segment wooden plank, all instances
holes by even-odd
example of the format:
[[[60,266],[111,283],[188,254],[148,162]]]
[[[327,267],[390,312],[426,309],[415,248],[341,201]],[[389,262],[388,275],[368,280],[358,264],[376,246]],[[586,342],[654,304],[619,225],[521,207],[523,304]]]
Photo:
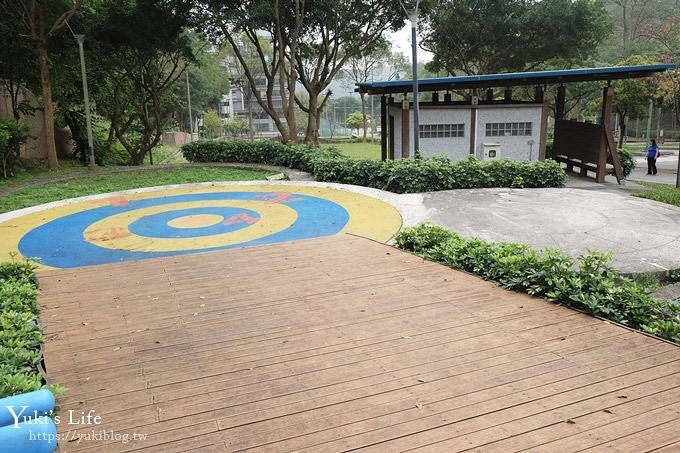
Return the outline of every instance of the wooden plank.
[[[677,403],[679,353],[676,347],[541,300],[505,290],[476,278],[362,238],[341,236],[285,244],[71,270],[50,271],[40,274],[48,370],[53,380],[71,389],[60,400],[61,411],[94,409],[103,419],[97,430],[146,435],[144,442],[88,441],[63,443],[60,451],[229,451],[242,449],[327,451],[354,448],[393,449],[455,447],[462,439],[466,447],[530,445],[537,435],[545,444],[570,438],[574,426],[559,422],[566,417],[577,418],[584,432],[607,433],[606,424],[617,423],[618,437],[604,436],[601,445],[625,445],[623,440],[659,431],[654,446],[672,446],[671,419],[649,418],[657,409]],[[628,400],[612,400],[625,388]],[[603,413],[601,408],[617,408],[614,414]],[[88,433],[88,429],[75,428],[73,434]],[[583,445],[597,446],[591,439]]]
[[[680,449],[680,439],[679,441],[675,441],[661,447],[657,448],[653,450],[655,453],[677,453]],[[674,428],[676,433],[677,433],[677,424],[673,424],[672,428]]]
[[[546,452],[563,451],[567,449],[575,451],[597,447],[609,441],[617,440],[628,435],[638,435],[642,437],[642,433],[647,432],[648,436],[643,437],[643,441],[653,441],[657,429],[661,426],[671,423],[677,427],[677,422],[680,417],[680,401],[647,412],[644,417],[632,417],[611,423],[603,424],[593,429],[538,446],[525,450],[529,452],[537,452],[542,451]]]
[[[669,371],[667,367],[656,367],[652,373],[646,370],[656,360],[666,364],[666,358],[659,356],[654,360],[642,360],[637,363],[637,372],[620,375],[635,367],[615,367],[546,384],[542,379],[546,366],[540,364],[503,375],[486,382],[476,375],[458,377],[454,383],[444,387],[447,392],[440,401],[428,391],[420,401],[422,407],[415,406],[419,410],[405,418],[403,413],[390,417],[381,417],[342,427],[345,434],[341,439],[336,430],[329,429],[310,438],[298,437],[280,445],[287,449],[336,451],[359,448],[370,452],[369,447],[374,447],[374,451],[386,451],[415,448],[478,430],[485,426],[511,421],[546,409],[582,399],[599,396],[603,392],[609,392],[628,383],[645,382]]]
[[[667,401],[679,400],[680,396],[680,388],[674,386],[670,379],[660,381],[649,381],[626,389],[627,400],[619,399],[620,392],[610,392],[594,398],[587,399],[498,425],[439,443],[430,445],[421,451],[440,451],[444,449],[454,451],[456,445],[477,445],[478,451],[498,452],[519,451],[578,433],[593,427],[632,417],[640,417],[650,411],[667,405]],[[628,451],[642,451],[642,448],[628,448]],[[615,447],[613,451],[622,451]]]

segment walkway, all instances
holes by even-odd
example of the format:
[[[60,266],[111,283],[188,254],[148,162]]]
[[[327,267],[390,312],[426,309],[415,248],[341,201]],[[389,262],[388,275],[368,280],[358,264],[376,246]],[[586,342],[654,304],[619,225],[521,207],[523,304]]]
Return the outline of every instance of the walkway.
[[[668,452],[680,450],[680,348],[529,296],[505,291],[489,283],[366,239],[342,235],[261,246],[40,273],[42,318],[46,326],[46,360],[50,378],[70,389],[60,400],[62,451],[276,451],[441,451],[598,451],[641,452],[658,448]],[[67,419],[68,410],[91,425],[76,425]]]

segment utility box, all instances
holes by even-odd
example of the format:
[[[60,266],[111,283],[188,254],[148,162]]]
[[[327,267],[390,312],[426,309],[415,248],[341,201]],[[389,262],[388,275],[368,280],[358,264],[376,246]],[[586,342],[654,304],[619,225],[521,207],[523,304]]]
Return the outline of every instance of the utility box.
[[[483,160],[493,160],[501,158],[501,145],[498,143],[483,143]]]

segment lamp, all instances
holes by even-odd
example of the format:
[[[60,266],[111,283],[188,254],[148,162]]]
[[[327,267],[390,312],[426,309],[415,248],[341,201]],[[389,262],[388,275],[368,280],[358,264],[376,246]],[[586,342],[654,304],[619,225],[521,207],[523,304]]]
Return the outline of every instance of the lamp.
[[[81,67],[81,74],[84,97],[84,106],[86,121],[86,125],[89,153],[89,167],[93,168],[97,166],[95,160],[92,129],[88,87],[85,63],[83,42],[84,44],[85,34],[75,34],[73,30],[66,21],[67,26],[78,43]]]
[[[411,24],[412,58],[413,99],[414,109],[413,132],[414,142],[414,158],[419,150],[419,101],[418,80],[417,57],[417,24],[419,0],[416,0],[415,8],[406,9],[401,1],[400,2],[406,13]]]

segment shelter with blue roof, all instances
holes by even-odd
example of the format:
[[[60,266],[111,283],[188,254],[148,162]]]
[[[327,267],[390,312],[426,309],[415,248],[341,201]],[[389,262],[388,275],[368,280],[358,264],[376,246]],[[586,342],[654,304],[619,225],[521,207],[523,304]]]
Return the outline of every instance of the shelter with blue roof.
[[[460,160],[471,155],[484,160],[502,158],[531,161],[545,159],[549,111],[548,90],[555,88],[556,109],[553,150],[558,160],[565,163],[568,170],[578,167],[583,176],[592,171],[597,182],[603,182],[607,173],[615,174],[620,183],[623,176],[611,128],[613,92],[612,82],[619,79],[651,77],[657,73],[677,68],[672,64],[606,67],[449,77],[418,80],[418,92],[431,92],[431,100],[419,103],[419,152],[424,156],[444,154],[453,160]],[[383,160],[414,157],[412,126],[414,120],[413,103],[407,99],[413,91],[413,80],[398,80],[357,84],[356,92],[381,96],[381,155]],[[565,120],[565,84],[578,82],[604,82],[600,120],[598,124]],[[517,100],[512,98],[512,87],[534,87],[532,100]],[[463,100],[453,100],[452,92],[468,92]],[[395,94],[403,94],[403,101],[395,101]],[[607,165],[608,155],[614,164]]]

